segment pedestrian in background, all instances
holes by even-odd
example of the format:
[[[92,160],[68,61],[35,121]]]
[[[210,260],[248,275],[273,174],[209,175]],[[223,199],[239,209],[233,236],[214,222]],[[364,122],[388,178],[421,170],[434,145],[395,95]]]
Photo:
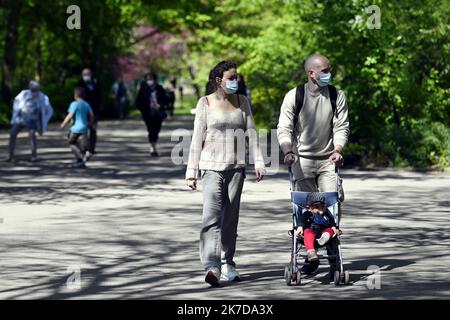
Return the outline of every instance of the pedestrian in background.
[[[145,75],[144,80],[141,84],[136,100],[136,106],[140,111],[147,128],[148,134],[148,139],[150,146],[150,154],[153,158],[159,156],[157,149],[157,143],[163,120],[167,117],[166,111],[165,111],[168,101],[167,96],[162,86],[157,83],[157,76],[155,72],[150,72]]]
[[[14,99],[11,123],[12,127],[10,133],[7,162],[14,162],[14,154],[17,136],[21,130],[28,129],[31,152],[31,162],[37,161],[37,148],[36,131],[42,136],[47,130],[49,121],[53,114],[53,109],[50,103],[48,96],[44,94],[41,90],[39,82],[33,80],[29,82],[29,88],[20,92]]]
[[[93,126],[89,128],[88,133],[88,158],[96,153],[96,149],[98,130],[98,120],[99,122],[102,106],[102,96],[100,86],[97,80],[93,76],[91,69],[85,68],[82,72],[82,79],[78,82],[77,86],[84,88],[85,92],[85,100],[91,107],[93,111],[94,115],[94,122]]]
[[[123,120],[125,117],[125,110],[127,102],[127,90],[123,80],[122,77],[119,77],[112,87],[112,91],[114,96],[114,103],[115,111],[116,115],[119,120]]]

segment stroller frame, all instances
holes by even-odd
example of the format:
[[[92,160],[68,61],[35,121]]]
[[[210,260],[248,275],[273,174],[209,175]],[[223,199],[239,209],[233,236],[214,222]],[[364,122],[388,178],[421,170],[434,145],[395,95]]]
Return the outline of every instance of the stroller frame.
[[[284,275],[285,281],[288,286],[301,284],[301,272],[299,266],[307,265],[309,262],[301,263],[297,263],[297,258],[306,258],[300,252],[303,246],[303,239],[296,238],[294,231],[297,227],[297,214],[302,214],[306,208],[306,200],[308,192],[301,192],[295,191],[295,182],[293,178],[292,168],[289,165],[288,169],[289,173],[291,197],[293,228],[289,232],[291,239],[291,261],[285,266]],[[349,283],[349,272],[344,269],[342,253],[340,242],[340,230],[334,237],[329,240],[327,244],[319,246],[316,239],[315,244],[316,249],[326,247],[327,251],[327,255],[318,255],[320,261],[326,259],[329,261],[330,269],[329,275],[336,286],[342,283],[346,284]],[[339,226],[341,215],[339,193],[341,186],[341,180],[339,176],[339,169],[336,165],[335,171],[336,177],[336,192],[322,192],[326,200],[326,206],[331,212],[335,220],[336,226],[339,230]]]

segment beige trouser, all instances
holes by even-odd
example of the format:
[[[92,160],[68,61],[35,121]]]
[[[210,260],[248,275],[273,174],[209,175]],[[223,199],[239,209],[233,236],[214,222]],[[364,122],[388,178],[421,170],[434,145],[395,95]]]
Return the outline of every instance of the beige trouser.
[[[337,185],[336,181],[335,164],[328,159],[322,160],[315,160],[303,158],[300,158],[292,167],[295,183],[295,190],[305,192],[336,192]],[[344,202],[344,191],[342,185],[342,178],[341,181],[341,186],[339,191],[338,189],[340,202]],[[338,213],[340,222],[342,218],[342,209],[340,204],[339,206]]]
[[[296,162],[293,166],[293,170],[295,182],[295,187],[296,191],[311,192],[336,192],[336,183],[335,164],[328,159],[322,160],[315,160],[303,158],[299,158],[299,162]]]

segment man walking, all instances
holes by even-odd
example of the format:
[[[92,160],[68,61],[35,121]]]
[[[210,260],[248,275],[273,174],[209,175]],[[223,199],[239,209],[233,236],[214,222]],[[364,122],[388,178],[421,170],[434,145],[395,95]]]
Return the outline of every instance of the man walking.
[[[348,109],[344,93],[329,84],[331,80],[331,69],[328,59],[324,56],[315,54],[308,57],[305,63],[305,69],[309,81],[289,91],[285,96],[281,109],[277,131],[278,140],[285,157],[284,162],[288,165],[292,165],[295,182],[295,187],[297,191],[313,192],[317,191],[324,192],[336,192],[335,165],[339,166],[343,164],[343,150],[348,140],[349,130]]]
[[[296,191],[313,192],[340,192],[341,202],[343,199],[343,190],[336,190],[336,182],[335,167],[343,165],[343,150],[348,140],[349,128],[348,109],[345,96],[343,92],[330,85],[331,79],[331,67],[328,59],[324,55],[314,54],[306,59],[304,67],[308,78],[308,82],[300,85],[287,93],[282,104],[277,129],[277,134],[281,149],[284,154],[284,163],[292,167]],[[302,273],[313,273],[319,268],[319,260],[306,264],[302,268]]]
[[[91,107],[94,114],[94,124],[89,128],[88,135],[89,142],[87,158],[95,154],[96,145],[97,139],[97,126],[100,115],[101,107],[102,100],[100,87],[96,79],[93,77],[92,72],[89,68],[85,68],[82,72],[82,79],[78,82],[77,87],[82,87],[85,92],[85,100]]]

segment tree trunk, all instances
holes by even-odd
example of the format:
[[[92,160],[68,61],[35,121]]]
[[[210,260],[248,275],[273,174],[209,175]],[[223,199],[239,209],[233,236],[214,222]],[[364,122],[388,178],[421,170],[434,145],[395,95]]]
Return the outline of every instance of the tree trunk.
[[[17,0],[19,1],[12,2],[10,7],[10,11],[7,18],[7,26],[5,42],[4,53],[4,59],[2,69],[2,75],[1,92],[4,102],[10,104],[12,101],[12,88],[13,78],[16,62],[16,54],[18,38],[18,32],[20,13],[22,6],[23,0]]]
[[[194,81],[196,76],[195,73],[194,68],[192,65],[188,67],[188,70],[191,77],[192,81]],[[193,84],[194,90],[198,100],[199,100],[201,96],[200,94],[200,90],[198,86],[199,85]]]
[[[82,68],[92,68],[92,60],[91,39],[91,35],[92,33],[88,26],[83,25],[81,31],[82,34],[81,39],[81,53],[82,61],[79,62],[82,64]]]
[[[37,32],[37,39],[35,57],[35,77],[34,75],[35,80],[40,82],[41,80],[42,66],[42,29],[40,28]]]

